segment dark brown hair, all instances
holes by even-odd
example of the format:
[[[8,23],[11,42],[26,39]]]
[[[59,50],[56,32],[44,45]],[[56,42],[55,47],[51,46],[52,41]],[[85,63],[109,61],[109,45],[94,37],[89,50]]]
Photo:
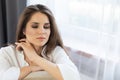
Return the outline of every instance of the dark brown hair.
[[[47,54],[45,54],[46,56],[52,52],[55,48],[57,45],[63,48],[64,50],[63,42],[62,41],[59,33],[57,27],[55,20],[55,19],[52,13],[46,6],[39,4],[36,5],[31,5],[25,8],[23,12],[20,17],[19,21],[18,22],[16,36],[16,41],[18,42],[20,39],[25,38],[25,34],[24,36],[23,32],[26,27],[26,25],[31,18],[34,13],[39,12],[44,14],[47,15],[48,18],[50,22],[50,25],[51,29],[50,27],[51,32],[48,42],[44,45],[48,45],[46,47],[45,53]]]

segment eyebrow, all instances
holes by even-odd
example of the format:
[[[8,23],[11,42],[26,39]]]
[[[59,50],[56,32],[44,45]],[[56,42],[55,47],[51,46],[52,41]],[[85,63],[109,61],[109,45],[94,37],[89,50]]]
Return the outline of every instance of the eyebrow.
[[[50,26],[50,23],[44,23],[48,25],[49,24]]]
[[[40,24],[37,22],[32,22],[32,23],[36,24]]]
[[[31,22],[35,24],[39,24],[41,23],[35,22]],[[48,22],[44,23],[47,24],[51,24]]]

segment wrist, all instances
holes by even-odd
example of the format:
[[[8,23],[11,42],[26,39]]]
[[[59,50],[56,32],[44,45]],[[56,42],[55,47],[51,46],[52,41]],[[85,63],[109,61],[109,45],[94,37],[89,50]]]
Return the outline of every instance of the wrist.
[[[25,68],[28,73],[31,73],[32,71],[32,70],[31,66],[26,66]]]
[[[24,78],[30,73],[33,71],[31,70],[30,66],[25,66],[21,68],[20,71],[19,80],[23,79]]]
[[[28,69],[30,73],[34,71],[33,70],[32,66],[29,66]]]
[[[29,59],[30,61],[34,63],[34,61],[39,57],[36,53],[30,58]]]

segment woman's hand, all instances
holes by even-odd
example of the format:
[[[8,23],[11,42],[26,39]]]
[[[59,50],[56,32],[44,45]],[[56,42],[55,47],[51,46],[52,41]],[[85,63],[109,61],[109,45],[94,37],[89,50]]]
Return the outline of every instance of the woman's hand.
[[[36,71],[43,70],[41,67],[34,63],[34,61],[36,57],[37,56],[38,56],[35,50],[31,44],[29,43],[30,42],[25,39],[22,39],[18,41],[21,41],[19,42],[14,43],[17,45],[16,48],[18,50],[21,48],[23,50],[24,54],[25,57],[23,58],[27,61],[25,62],[29,62],[28,63],[31,68],[32,72]]]
[[[38,56],[35,50],[31,44],[30,42],[29,44],[29,41],[25,39],[18,40],[21,42],[18,42],[14,43],[17,45],[16,48],[18,50],[21,48],[23,50],[25,57],[26,57],[31,61],[35,61],[33,60],[37,57],[35,56]]]
[[[38,71],[40,71],[45,70],[43,69],[39,66],[36,64],[32,62],[26,57],[25,59],[28,63],[31,68],[32,73],[33,72]]]

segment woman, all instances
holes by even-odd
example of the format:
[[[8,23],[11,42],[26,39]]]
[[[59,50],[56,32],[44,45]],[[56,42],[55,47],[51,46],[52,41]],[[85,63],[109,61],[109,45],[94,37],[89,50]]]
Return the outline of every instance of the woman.
[[[52,13],[46,6],[38,4],[39,5],[33,5],[26,7],[21,16],[18,23],[17,29],[16,42],[15,41],[16,46],[11,45],[0,49],[0,78],[3,80],[19,80],[23,79],[32,72],[43,70],[47,71],[47,72],[57,80],[80,80],[79,74],[77,69],[73,63],[71,61],[67,55],[63,45],[62,41],[58,32],[56,23]]]

